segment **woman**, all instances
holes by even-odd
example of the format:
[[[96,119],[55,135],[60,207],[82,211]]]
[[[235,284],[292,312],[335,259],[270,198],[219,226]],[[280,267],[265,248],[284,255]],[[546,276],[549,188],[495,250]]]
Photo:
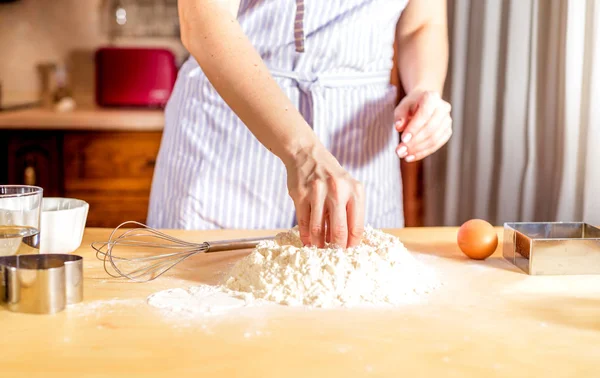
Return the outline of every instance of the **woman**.
[[[322,246],[327,240],[343,247],[356,245],[360,241],[365,223],[378,227],[403,227],[403,215],[399,158],[411,162],[427,157],[447,142],[451,134],[450,105],[440,98],[447,70],[448,50],[445,0],[241,0],[179,0],[182,42],[192,56],[182,67],[166,110],[166,123],[153,181],[148,223],[154,227],[196,229],[223,228],[289,228],[297,222],[303,243]],[[396,108],[397,88],[390,84],[395,38],[399,46],[398,63],[400,80],[407,94]],[[403,133],[399,144],[398,132]]]

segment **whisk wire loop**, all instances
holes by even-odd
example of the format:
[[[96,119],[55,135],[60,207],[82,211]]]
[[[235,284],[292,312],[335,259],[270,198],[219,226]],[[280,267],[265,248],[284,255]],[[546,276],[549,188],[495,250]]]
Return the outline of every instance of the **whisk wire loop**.
[[[274,239],[273,237],[253,238],[224,241],[215,241],[198,243],[185,241],[136,221],[127,221],[122,223],[111,232],[108,241],[94,242],[90,245],[96,252],[96,258],[103,261],[103,267],[107,274],[115,278],[124,278],[137,282],[146,282],[156,279],[183,261],[197,254],[202,253],[241,249],[253,248],[261,241]],[[166,250],[170,252],[139,256],[141,254],[158,250]],[[131,256],[121,255],[119,251],[128,249],[132,250]],[[121,234],[117,235],[118,231],[127,226],[135,226],[131,228],[125,228]]]

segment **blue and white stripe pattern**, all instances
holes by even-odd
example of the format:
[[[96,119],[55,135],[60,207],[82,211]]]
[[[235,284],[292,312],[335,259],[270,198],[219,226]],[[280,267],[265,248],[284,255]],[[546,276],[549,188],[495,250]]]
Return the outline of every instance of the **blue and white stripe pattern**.
[[[295,0],[242,0],[238,20],[284,92],[298,108],[321,141],[350,173],[366,186],[366,223],[376,227],[403,227],[403,217],[400,165],[395,153],[398,135],[393,128],[393,118],[397,89],[390,84],[395,27],[407,0],[302,0],[304,9],[301,42],[295,32],[298,6]],[[285,168],[279,160],[260,144],[220,97],[203,73],[194,59],[190,58],[181,68],[174,90],[166,109],[166,123],[152,186],[148,223],[152,227],[194,229],[233,228],[240,229],[270,228],[289,228],[295,224],[294,205],[287,192]]]

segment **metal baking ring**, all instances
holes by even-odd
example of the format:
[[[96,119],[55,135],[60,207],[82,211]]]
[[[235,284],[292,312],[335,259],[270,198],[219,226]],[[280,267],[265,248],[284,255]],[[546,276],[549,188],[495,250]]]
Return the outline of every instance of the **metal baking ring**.
[[[503,257],[529,275],[567,275],[600,274],[600,229],[584,222],[506,222],[504,226],[504,236]]]
[[[83,298],[83,260],[81,256],[69,254],[32,254],[0,257],[0,300],[6,303],[9,310],[16,312],[43,314],[52,314],[63,310],[67,305],[80,302]]]

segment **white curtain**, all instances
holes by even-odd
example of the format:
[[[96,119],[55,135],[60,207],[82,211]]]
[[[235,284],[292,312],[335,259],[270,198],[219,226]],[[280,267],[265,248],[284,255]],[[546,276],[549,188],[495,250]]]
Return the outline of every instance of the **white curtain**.
[[[453,105],[454,135],[446,148],[425,160],[425,225],[458,225],[471,218],[483,218],[497,225],[512,221],[583,221],[600,226],[600,0],[449,0],[451,46],[451,60],[445,96]]]

